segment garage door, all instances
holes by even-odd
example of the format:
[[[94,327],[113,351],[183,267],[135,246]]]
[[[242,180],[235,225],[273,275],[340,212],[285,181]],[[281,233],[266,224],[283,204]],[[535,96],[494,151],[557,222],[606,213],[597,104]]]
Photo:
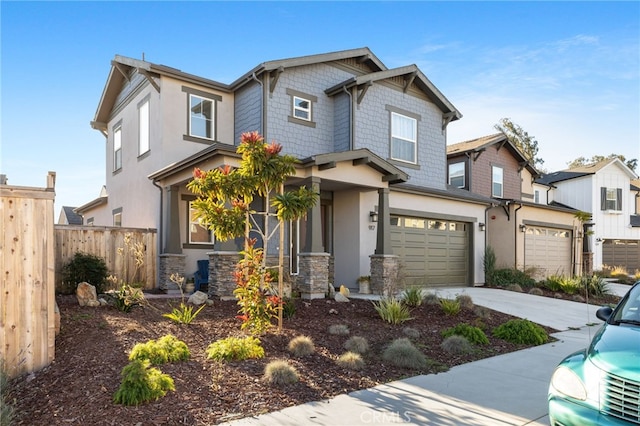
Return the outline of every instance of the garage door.
[[[603,264],[612,267],[621,266],[625,268],[629,274],[633,274],[636,270],[640,270],[640,242],[636,240],[606,240],[603,243]]]
[[[572,232],[568,230],[531,226],[527,225],[525,240],[525,268],[535,268],[535,274],[536,278],[542,278],[551,275],[560,275],[569,276],[572,272]]]
[[[391,221],[391,234],[392,246],[394,254],[399,256],[401,271],[407,285],[438,286],[467,285],[469,273],[469,231],[470,227],[468,223],[442,220],[392,216]]]

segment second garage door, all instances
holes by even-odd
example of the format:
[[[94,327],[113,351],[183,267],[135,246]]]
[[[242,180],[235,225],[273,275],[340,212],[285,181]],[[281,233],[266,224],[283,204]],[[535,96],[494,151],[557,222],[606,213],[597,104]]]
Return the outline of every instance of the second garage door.
[[[628,273],[633,274],[636,270],[640,270],[640,241],[634,240],[610,240],[608,239],[604,241],[602,248],[603,250],[603,258],[602,263],[607,266],[612,267],[624,267]]]
[[[525,268],[535,268],[535,276],[540,277],[545,277],[551,275],[560,275],[569,276],[572,272],[572,232],[569,230],[532,226],[527,226],[525,238]]]
[[[468,223],[452,221],[395,216],[391,217],[391,237],[394,254],[398,255],[403,277],[408,285],[437,286],[468,285],[469,280],[469,231],[470,227]]]

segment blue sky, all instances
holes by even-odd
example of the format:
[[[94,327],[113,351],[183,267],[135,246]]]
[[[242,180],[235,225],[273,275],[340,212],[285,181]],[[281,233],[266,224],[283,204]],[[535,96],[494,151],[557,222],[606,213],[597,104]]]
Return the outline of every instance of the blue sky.
[[[629,158],[640,158],[640,2],[174,2],[18,2],[0,1],[1,47],[0,93],[0,173],[6,174],[11,185],[44,187],[48,170],[56,171],[56,220],[62,205],[79,206],[97,197],[105,179],[105,139],[99,132],[90,128],[113,58],[117,54],[162,64],[228,84],[261,62],[368,46],[388,68],[416,64],[464,116],[448,128],[449,144],[495,133],[494,125],[503,117],[509,117],[537,139],[546,170],[558,170],[579,156],[622,154]]]

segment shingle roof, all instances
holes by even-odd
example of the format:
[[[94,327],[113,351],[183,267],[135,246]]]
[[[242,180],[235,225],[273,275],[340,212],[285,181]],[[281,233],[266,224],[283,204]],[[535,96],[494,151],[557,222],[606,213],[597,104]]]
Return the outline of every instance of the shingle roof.
[[[81,216],[74,211],[75,207],[65,206],[62,207],[62,208],[66,217],[68,225],[81,225],[83,224],[83,220],[82,216]]]

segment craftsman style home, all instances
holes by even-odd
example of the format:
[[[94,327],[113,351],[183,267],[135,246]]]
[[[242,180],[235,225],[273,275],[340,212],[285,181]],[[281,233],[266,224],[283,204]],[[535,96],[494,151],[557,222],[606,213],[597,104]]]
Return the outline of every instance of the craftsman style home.
[[[498,267],[525,270],[538,279],[554,274],[569,276],[581,273],[582,245],[581,240],[583,233],[582,225],[575,217],[576,210],[541,197],[540,189],[536,189],[534,181],[540,175],[516,146],[502,132],[472,140],[447,146],[448,177],[449,184],[495,200],[496,204],[488,208],[486,226],[487,246],[494,248]]]
[[[196,270],[197,260],[209,259],[209,295],[227,296],[233,286],[230,272],[238,258],[239,241],[216,242],[211,231],[194,219],[191,204],[195,197],[186,188],[196,166],[203,170],[240,164],[236,149],[242,132],[259,131],[268,142],[275,141],[283,145],[283,152],[301,160],[287,184],[291,189],[303,185],[317,189],[321,200],[305,219],[287,224],[285,250],[289,274],[304,298],[324,297],[329,285],[344,285],[356,291],[359,276],[371,276],[371,287],[375,293],[399,273],[408,284],[431,286],[483,284],[484,280],[482,261],[485,244],[485,212],[496,200],[447,184],[447,127],[462,115],[414,64],[389,70],[367,47],[344,51],[265,62],[250,70],[229,85],[147,61],[115,56],[91,126],[106,137],[106,185],[98,198],[76,209],[88,224],[158,229],[159,287],[168,288],[170,273],[178,272],[188,277]]]

